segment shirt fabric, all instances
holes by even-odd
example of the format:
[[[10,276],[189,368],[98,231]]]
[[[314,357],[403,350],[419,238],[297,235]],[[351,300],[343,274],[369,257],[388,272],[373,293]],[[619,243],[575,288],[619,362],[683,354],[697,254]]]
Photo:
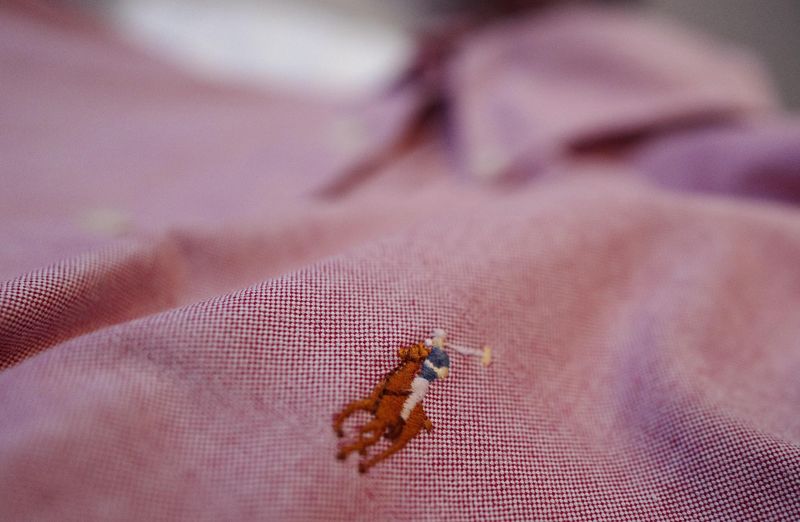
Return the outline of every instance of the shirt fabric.
[[[800,212],[800,126],[779,110],[764,70],[751,55],[641,13],[580,7],[560,8],[497,23],[464,35],[435,63],[405,72],[379,92],[347,103],[315,97],[200,82],[135,49],[79,15],[33,2],[0,5],[0,243],[0,520],[800,520]],[[364,396],[398,363],[396,350],[425,339],[433,328],[443,328],[456,345],[492,347],[492,366],[452,352],[449,378],[432,382],[423,404],[434,427],[364,475],[357,472],[357,454],[338,462],[331,418],[346,403]]]

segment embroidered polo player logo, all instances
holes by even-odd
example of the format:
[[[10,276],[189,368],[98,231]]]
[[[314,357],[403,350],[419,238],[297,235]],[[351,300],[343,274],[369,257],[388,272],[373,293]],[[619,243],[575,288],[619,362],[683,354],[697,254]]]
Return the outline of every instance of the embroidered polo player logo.
[[[372,414],[372,419],[358,428],[356,439],[340,446],[337,458],[343,460],[356,451],[364,458],[358,465],[360,473],[368,471],[371,467],[402,449],[424,429],[429,432],[434,428],[424,411],[422,402],[432,382],[438,379],[446,379],[449,373],[450,359],[444,349],[446,345],[462,353],[482,356],[485,365],[489,365],[490,353],[488,347],[480,352],[447,344],[444,330],[436,329],[431,339],[411,346],[400,348],[397,353],[401,363],[377,384],[370,395],[365,398],[351,402],[334,417],[333,427],[338,437],[344,437],[343,424],[353,413],[362,410]],[[367,458],[367,450],[380,441],[382,436],[390,441],[389,447],[376,455]]]

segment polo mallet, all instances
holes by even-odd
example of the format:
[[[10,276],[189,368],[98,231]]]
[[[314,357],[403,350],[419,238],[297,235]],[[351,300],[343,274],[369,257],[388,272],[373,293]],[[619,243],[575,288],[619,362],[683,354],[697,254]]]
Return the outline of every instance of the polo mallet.
[[[454,350],[462,355],[469,356],[480,357],[483,366],[488,367],[492,361],[492,351],[490,346],[486,345],[479,349],[457,345],[446,341],[446,332],[442,329],[437,328],[433,330],[431,338],[425,340],[426,346],[439,346]]]

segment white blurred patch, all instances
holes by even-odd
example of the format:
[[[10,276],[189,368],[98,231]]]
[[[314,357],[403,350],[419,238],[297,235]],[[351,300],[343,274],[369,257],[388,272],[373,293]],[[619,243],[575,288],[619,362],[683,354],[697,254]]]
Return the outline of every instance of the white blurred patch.
[[[89,232],[107,236],[121,236],[131,230],[131,217],[125,212],[119,209],[103,207],[85,209],[77,215],[76,220],[77,224],[84,230]]]
[[[413,50],[413,40],[400,26],[372,17],[361,17],[323,5],[277,0],[200,1],[196,0],[118,0],[107,7],[113,23],[123,35],[154,52],[178,63],[191,72],[211,79],[238,83],[280,85],[284,87],[335,94],[354,95],[377,88],[394,78],[408,62]]]

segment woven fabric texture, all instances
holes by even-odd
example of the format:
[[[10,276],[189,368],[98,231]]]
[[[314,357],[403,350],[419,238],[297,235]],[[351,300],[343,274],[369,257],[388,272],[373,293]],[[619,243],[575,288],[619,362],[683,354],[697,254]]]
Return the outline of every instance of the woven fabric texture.
[[[0,315],[0,520],[800,520],[800,320],[800,192],[792,181],[800,161],[797,124],[767,117],[775,104],[758,65],[745,55],[637,15],[574,8],[519,20],[469,36],[442,69],[441,85],[404,83],[353,106],[205,85],[121,45],[100,28],[31,2],[0,7],[0,59],[11,72],[0,100],[2,192]],[[398,363],[396,349],[425,339],[437,327],[458,345],[493,347],[493,365],[450,352],[450,377],[432,383],[423,404],[435,428],[365,474],[357,473],[357,454],[340,463],[331,418],[345,403],[366,395]],[[450,107],[447,116],[414,127],[420,109],[437,96]],[[628,29],[640,44],[632,48],[615,36]],[[342,123],[363,130],[341,140]],[[592,84],[611,86],[592,99]],[[346,425],[348,431],[368,417],[360,415]],[[660,67],[654,55],[671,51]],[[737,80],[720,86],[720,74]]]

